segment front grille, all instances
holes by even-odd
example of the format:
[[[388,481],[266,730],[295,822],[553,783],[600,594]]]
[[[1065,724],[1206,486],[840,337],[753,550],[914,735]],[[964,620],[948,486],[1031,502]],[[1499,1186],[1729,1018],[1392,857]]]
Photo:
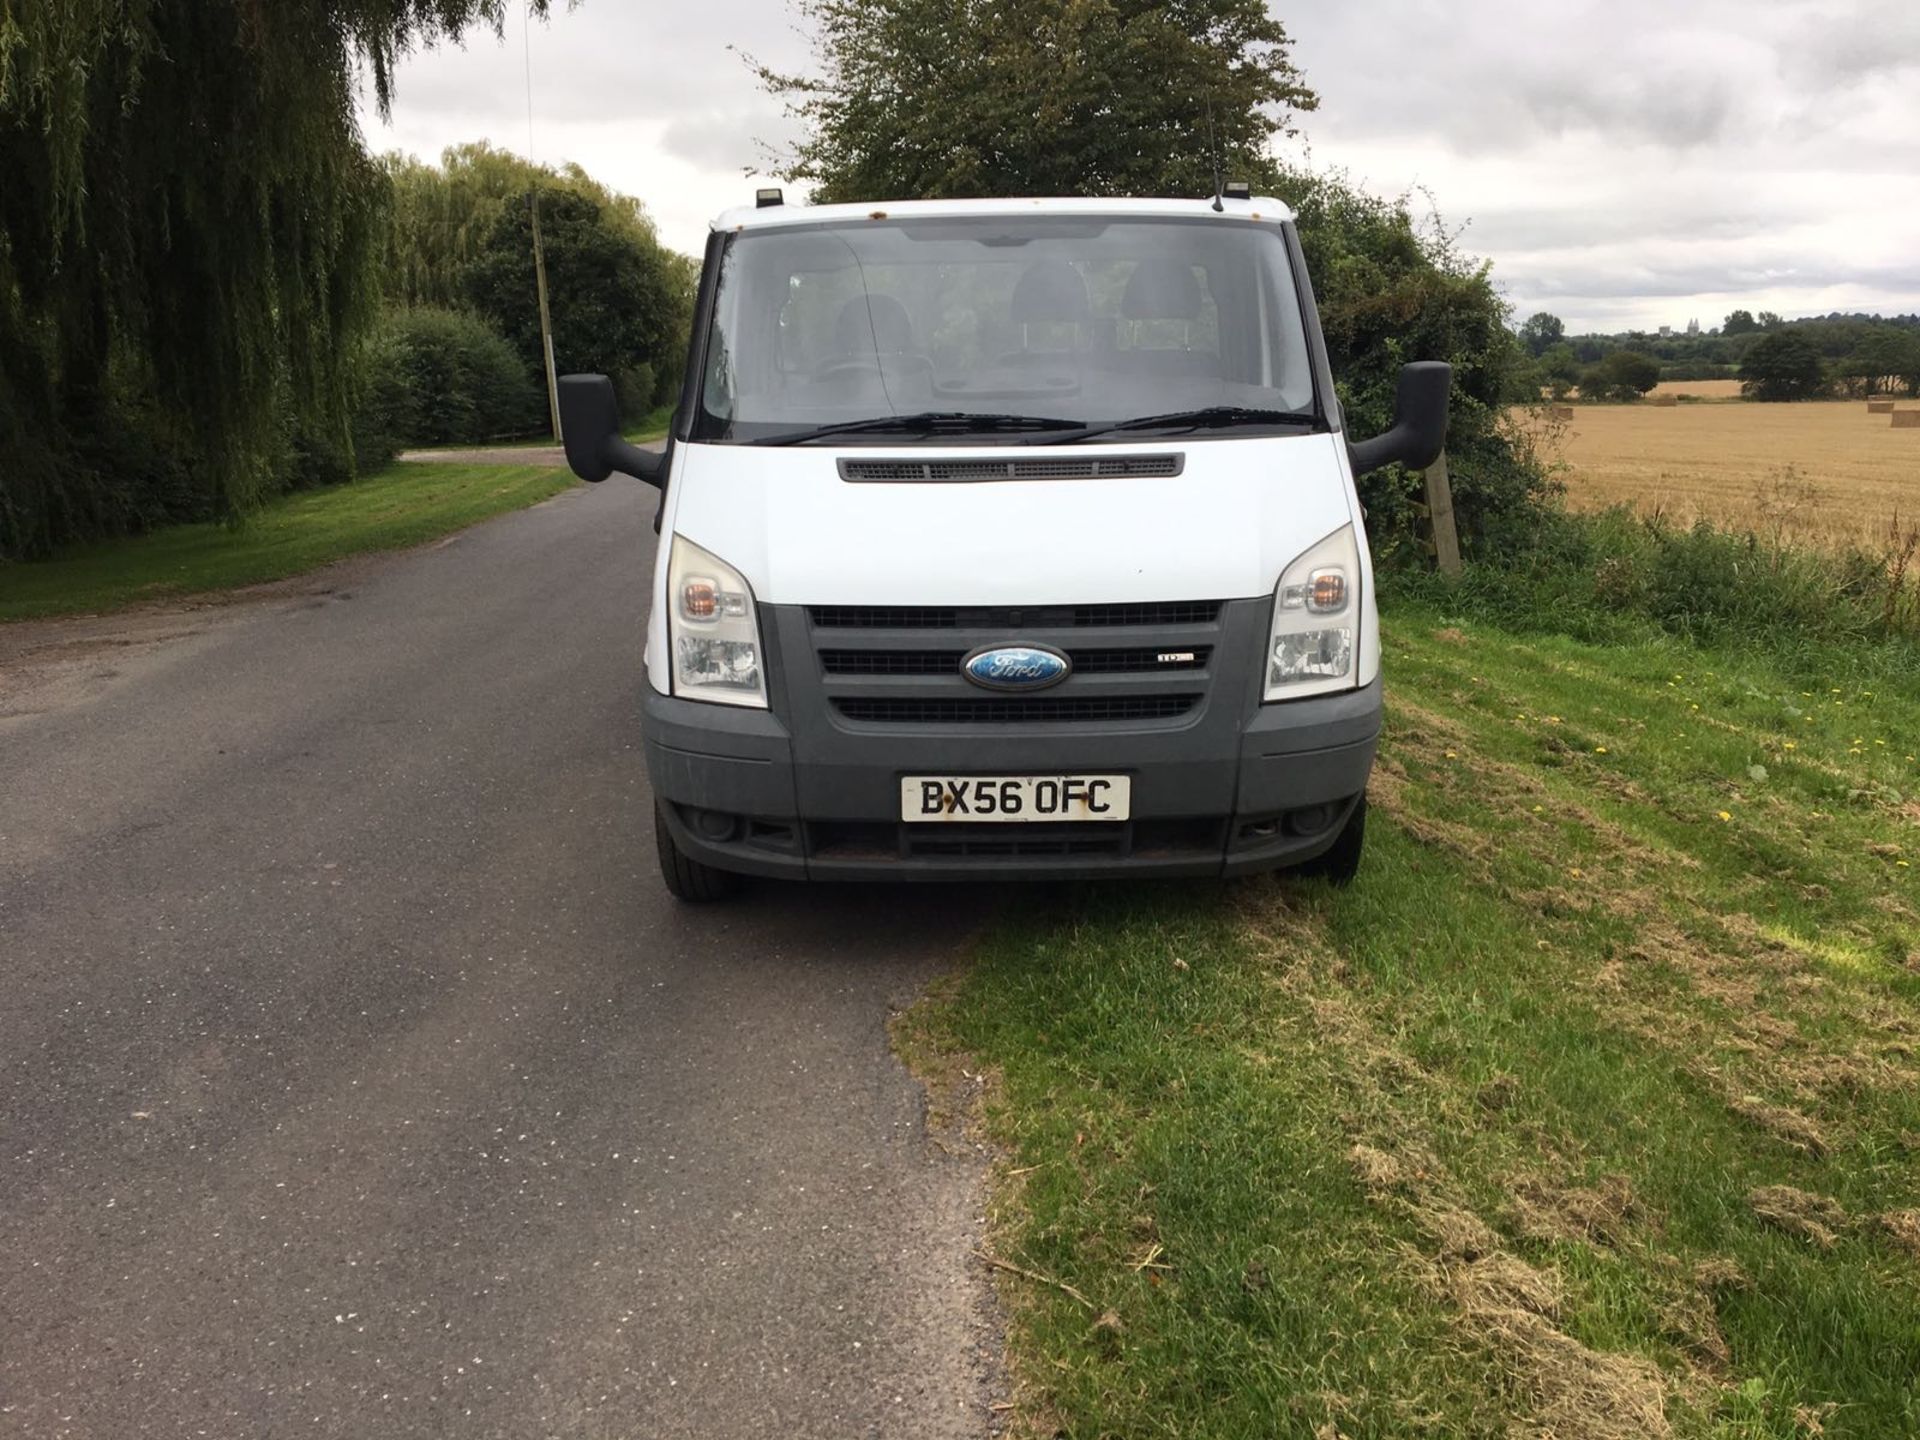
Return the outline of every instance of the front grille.
[[[932,629],[955,628],[1006,629],[1014,627],[1154,627],[1216,624],[1225,602],[1214,601],[1152,602],[1071,606],[990,607],[854,606],[814,606],[808,612],[814,627],[829,629]],[[1011,643],[1016,636],[987,637]]]
[[[1071,624],[1078,627],[1209,625],[1217,622],[1224,602],[1218,601],[1198,602],[1156,602],[1081,606],[1073,608]]]
[[[819,653],[823,670],[829,676],[879,675],[916,676],[945,676],[957,674],[968,652],[960,650],[880,650],[822,649]],[[1079,649],[1068,651],[1075,674],[1166,673],[1204,668],[1211,652],[1211,646],[1183,646],[1171,642],[1167,648],[1143,647],[1107,649]]]
[[[813,822],[807,828],[808,854],[823,861],[889,861],[933,858],[992,860],[996,859],[1099,856],[1171,859],[1186,857],[1219,858],[1224,845],[1224,821],[1176,818],[1115,823],[1004,824],[917,824],[837,821]]]
[[[967,652],[956,650],[925,650],[883,651],[824,649],[819,652],[822,668],[830,676],[869,675],[945,676],[957,673]]]
[[[1121,826],[1107,826],[1108,833],[1041,835],[1017,834],[1010,828],[995,834],[952,834],[940,836],[908,835],[908,854],[914,858],[981,858],[1060,857],[1096,855],[1123,856],[1128,853],[1128,838]]]
[[[810,608],[809,614],[814,627],[841,629],[867,629],[872,628],[911,629],[953,628],[960,624],[957,607],[925,607],[819,606]]]
[[[1217,673],[1242,669],[1227,623],[1228,601],[1201,600],[1021,606],[814,606],[806,611],[805,641],[813,663],[794,676],[799,683],[819,685],[837,720],[849,726],[897,727],[1128,723],[1172,728],[1190,724],[1204,710]],[[991,691],[970,683],[962,671],[966,656],[984,648],[1024,644],[1045,646],[1067,655],[1073,668],[1066,677],[1038,691]]]
[[[845,719],[866,723],[933,724],[1135,721],[1172,719],[1190,712],[1202,697],[1197,694],[1130,694],[1026,697],[986,696],[925,697],[841,696],[833,702]]]
[[[839,473],[844,480],[859,482],[970,482],[1043,479],[1165,478],[1182,474],[1185,456],[1176,454],[952,460],[900,458],[839,460]]]
[[[1075,650],[1070,652],[1075,674],[1126,673],[1165,673],[1205,668],[1212,649],[1207,645],[1188,646],[1174,642],[1162,647]]]

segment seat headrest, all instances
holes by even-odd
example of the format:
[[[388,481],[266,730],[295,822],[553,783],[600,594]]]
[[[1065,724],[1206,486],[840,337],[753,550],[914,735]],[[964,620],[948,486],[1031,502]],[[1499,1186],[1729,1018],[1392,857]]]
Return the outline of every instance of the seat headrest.
[[[1080,323],[1089,319],[1090,307],[1086,283],[1070,263],[1059,260],[1036,261],[1022,274],[1013,291],[1010,306],[1011,319],[1017,323]]]
[[[903,304],[892,296],[881,294],[866,294],[850,299],[842,305],[835,323],[835,344],[840,353],[855,354],[871,353],[896,354],[914,350],[914,340],[911,319]]]
[[[1171,260],[1147,259],[1139,262],[1130,276],[1123,295],[1120,310],[1122,318],[1140,320],[1192,320],[1198,318],[1202,305],[1201,289],[1192,267]]]

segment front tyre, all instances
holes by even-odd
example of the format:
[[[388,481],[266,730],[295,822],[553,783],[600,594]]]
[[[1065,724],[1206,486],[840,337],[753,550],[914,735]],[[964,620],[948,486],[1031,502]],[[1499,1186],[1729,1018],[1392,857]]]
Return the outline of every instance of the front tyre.
[[[740,877],[733,873],[710,866],[688,856],[680,849],[665,818],[664,807],[656,801],[655,818],[656,848],[661,875],[667,889],[677,900],[687,903],[711,903],[728,898],[739,889]]]
[[[1333,885],[1343,888],[1351,884],[1357,875],[1364,846],[1367,798],[1363,793],[1331,848],[1321,855],[1297,868],[1296,874],[1326,878]]]

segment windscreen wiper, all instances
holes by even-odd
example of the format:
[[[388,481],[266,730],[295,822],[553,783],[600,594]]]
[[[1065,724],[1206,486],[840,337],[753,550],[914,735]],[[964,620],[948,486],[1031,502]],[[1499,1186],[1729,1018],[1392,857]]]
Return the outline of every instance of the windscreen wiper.
[[[1164,429],[1188,429],[1227,428],[1246,425],[1283,425],[1291,427],[1311,426],[1318,418],[1310,413],[1231,405],[1217,405],[1082,427],[1074,433],[1048,436],[1045,441],[1034,443],[1067,444],[1110,433]]]
[[[752,445],[791,445],[842,434],[956,434],[1075,430],[1083,428],[1083,421],[1041,416],[948,411],[878,416],[761,436],[741,442]]]

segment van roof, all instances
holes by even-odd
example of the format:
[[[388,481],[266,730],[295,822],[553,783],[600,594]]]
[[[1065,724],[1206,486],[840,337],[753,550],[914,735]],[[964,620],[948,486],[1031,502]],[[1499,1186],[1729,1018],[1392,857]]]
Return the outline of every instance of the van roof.
[[[975,217],[1048,214],[1239,219],[1267,221],[1292,221],[1295,217],[1290,208],[1277,198],[1257,196],[1247,200],[1223,199],[1221,212],[1215,213],[1212,199],[1044,197],[961,199],[818,205],[741,206],[727,210],[714,219],[710,227],[717,232],[881,219]]]

